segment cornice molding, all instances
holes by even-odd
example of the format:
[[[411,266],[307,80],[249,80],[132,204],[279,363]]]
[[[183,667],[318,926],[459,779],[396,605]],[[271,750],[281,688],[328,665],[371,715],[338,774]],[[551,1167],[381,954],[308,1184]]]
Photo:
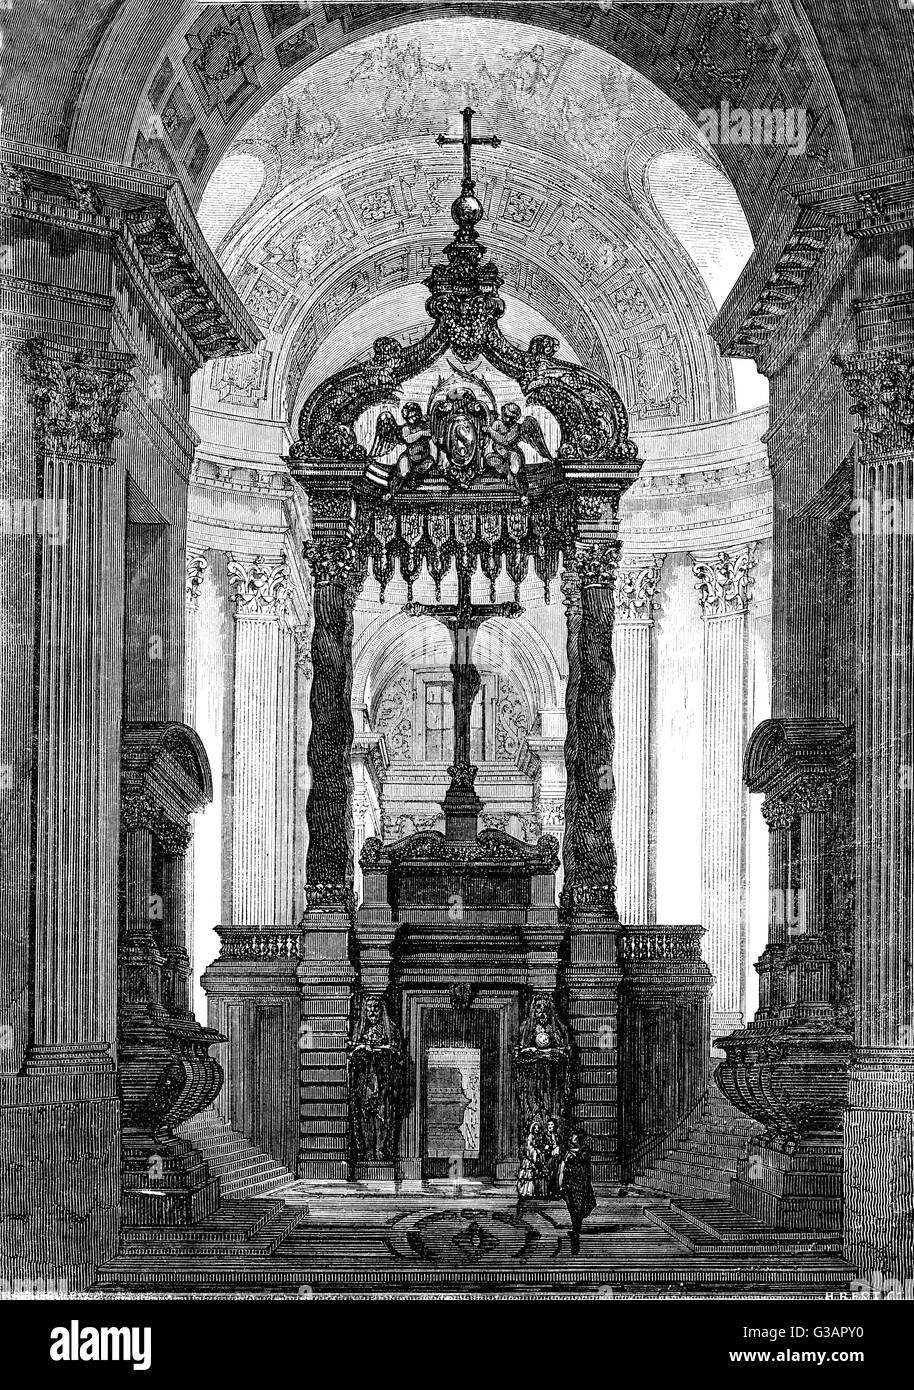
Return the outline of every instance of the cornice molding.
[[[108,236],[116,233],[126,242],[134,238],[159,290],[191,337],[202,358],[251,350],[261,336],[203,237],[180,185],[156,175],[142,174],[101,161],[81,158],[8,141],[4,147],[7,210]]]
[[[847,171],[831,172],[797,184],[779,196],[750,258],[709,330],[726,355],[752,358],[770,372],[803,337],[804,322],[823,300],[829,282],[842,273],[854,255],[857,243],[888,231],[899,231],[914,227],[914,174],[908,159]]]

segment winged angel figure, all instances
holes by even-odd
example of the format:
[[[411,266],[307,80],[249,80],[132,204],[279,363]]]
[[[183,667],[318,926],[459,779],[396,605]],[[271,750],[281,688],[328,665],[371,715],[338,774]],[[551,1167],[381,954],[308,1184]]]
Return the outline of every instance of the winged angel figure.
[[[536,418],[524,415],[516,403],[503,404],[499,417],[469,389],[451,388],[444,398],[434,399],[426,416],[418,402],[409,402],[402,408],[402,423],[398,423],[390,411],[383,411],[378,420],[371,452],[374,457],[384,456],[399,444],[403,446],[386,497],[391,498],[406,485],[439,470],[452,486],[465,490],[484,470],[503,478],[525,496],[529,486],[522,443],[530,444],[544,460],[552,457]]]
[[[384,500],[389,500],[409,481],[415,481],[431,473],[437,467],[438,457],[429,422],[418,402],[407,402],[402,409],[402,422],[398,423],[390,410],[382,411],[378,419],[371,451],[373,457],[383,457],[398,445],[405,446],[397,459],[396,471],[390,481]]]
[[[511,481],[522,495],[526,495],[529,487],[524,454],[521,446],[522,442],[531,445],[543,460],[551,461],[552,457],[538,422],[533,415],[524,416],[519,406],[512,401],[501,406],[500,418],[496,419],[488,426],[485,459],[487,469]]]

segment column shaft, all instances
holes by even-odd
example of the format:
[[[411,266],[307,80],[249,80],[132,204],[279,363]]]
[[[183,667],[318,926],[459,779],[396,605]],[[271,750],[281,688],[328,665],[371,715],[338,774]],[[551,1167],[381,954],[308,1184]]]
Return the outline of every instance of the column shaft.
[[[354,729],[351,710],[353,606],[364,576],[364,562],[345,538],[310,542],[306,551],[314,576],[314,627],[311,649],[313,671],[310,707],[311,720],[307,758],[312,780],[307,800],[308,843],[306,867],[307,926],[298,976],[302,993],[302,1019],[311,1045],[301,1051],[301,1123],[298,1173],[302,1177],[344,1180],[348,1177],[348,1065],[347,1048],[353,972],[349,952],[353,898],[353,779],[351,757]]]
[[[289,920],[289,851],[283,842],[292,835],[286,787],[292,775],[288,730],[295,712],[287,681],[292,661],[292,636],[284,622],[288,604],[286,561],[278,557],[246,559],[232,556],[227,569],[235,601],[235,657],[233,701],[232,920],[237,925],[267,925]]]
[[[745,876],[747,845],[747,800],[742,778],[742,758],[747,736],[747,614],[755,545],[736,553],[696,559],[693,568],[699,592],[703,624],[704,657],[701,893],[706,957],[715,981],[712,997],[712,1037],[740,1028],[744,1014],[747,931]]]
[[[631,925],[651,921],[651,801],[652,677],[653,615],[663,556],[640,562],[626,561],[617,574],[615,589],[615,621],[613,634],[616,674],[614,774],[617,798],[614,819],[614,836],[617,848],[617,904],[620,920]]]
[[[908,1280],[914,1277],[914,1227],[910,1215],[914,1198],[911,1157],[914,1147],[914,818],[912,811],[912,770],[914,766],[914,528],[914,436],[909,405],[914,384],[914,358],[911,353],[911,295],[858,311],[868,333],[903,341],[904,351],[878,349],[841,364],[847,389],[857,402],[861,441],[855,479],[856,516],[857,686],[855,987],[855,1062],[851,1074],[845,1133],[845,1250],[864,1276]]]

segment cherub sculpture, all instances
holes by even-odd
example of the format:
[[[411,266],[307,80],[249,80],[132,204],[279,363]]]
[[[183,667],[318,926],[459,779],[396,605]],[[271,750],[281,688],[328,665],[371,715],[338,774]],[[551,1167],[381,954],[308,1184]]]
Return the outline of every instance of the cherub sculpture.
[[[509,402],[502,406],[500,416],[489,424],[486,432],[485,465],[487,469],[512,482],[522,495],[526,494],[529,486],[524,455],[521,445],[522,441],[531,445],[543,459],[551,460],[551,455],[537,420],[532,415],[524,416],[517,403]]]
[[[390,480],[384,500],[389,500],[409,482],[415,481],[431,472],[436,467],[437,458],[430,425],[420,405],[411,401],[402,407],[402,423],[398,423],[390,411],[384,410],[378,419],[371,451],[373,457],[385,456],[398,444],[405,446],[396,463],[396,470]]]

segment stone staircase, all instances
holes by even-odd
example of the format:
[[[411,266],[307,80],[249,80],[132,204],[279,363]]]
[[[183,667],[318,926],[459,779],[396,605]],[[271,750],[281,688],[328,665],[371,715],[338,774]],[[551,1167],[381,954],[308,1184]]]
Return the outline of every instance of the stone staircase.
[[[220,1179],[222,1200],[263,1195],[294,1181],[294,1176],[280,1163],[258,1149],[234,1129],[212,1108],[208,1108],[176,1129],[176,1133],[193,1144],[207,1162],[213,1174]]]
[[[705,1097],[684,1134],[673,1142],[668,1152],[655,1160],[634,1178],[633,1184],[640,1188],[649,1188],[674,1197],[728,1200],[730,1193],[730,1181],[736,1174],[738,1160],[746,1155],[750,1138],[761,1131],[760,1125],[750,1120],[727,1101],[712,1081]]]

